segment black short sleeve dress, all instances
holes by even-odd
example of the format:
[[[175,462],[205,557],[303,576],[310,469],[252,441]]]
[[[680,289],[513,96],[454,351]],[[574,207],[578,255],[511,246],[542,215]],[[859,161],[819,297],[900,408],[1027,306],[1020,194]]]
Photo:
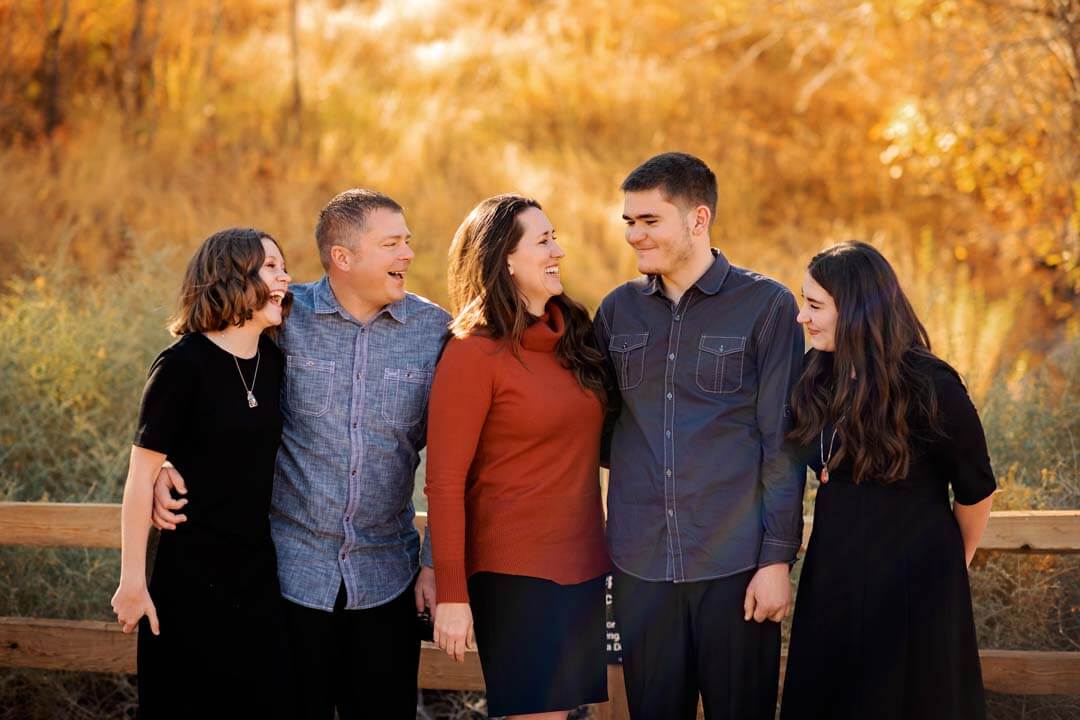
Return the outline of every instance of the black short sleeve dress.
[[[174,531],[162,531],[148,588],[159,617],[161,634],[154,637],[145,618],[140,622],[138,636],[139,716],[143,718],[245,716],[278,717],[286,699],[282,697],[285,655],[276,564],[268,518],[274,467],[282,426],[279,404],[284,365],[282,353],[270,339],[261,337],[257,359],[236,358],[199,333],[186,334],[161,353],[153,363],[143,393],[134,445],[166,454],[186,481],[189,502],[182,512],[189,518]],[[245,386],[253,384],[257,407],[250,407]]]
[[[923,359],[920,369],[933,377],[944,438],[918,430],[910,472],[904,480],[888,485],[867,481],[854,485],[850,457],[834,468],[817,493],[813,529],[799,582],[782,703],[781,719],[967,720],[985,718],[985,703],[962,539],[949,502],[949,488],[961,504],[974,504],[990,495],[996,486],[979,417],[957,373],[942,361]],[[802,458],[818,475],[822,469],[818,437],[801,450]],[[925,418],[911,418],[913,428],[926,428]],[[825,427],[822,444],[827,447],[833,428]]]

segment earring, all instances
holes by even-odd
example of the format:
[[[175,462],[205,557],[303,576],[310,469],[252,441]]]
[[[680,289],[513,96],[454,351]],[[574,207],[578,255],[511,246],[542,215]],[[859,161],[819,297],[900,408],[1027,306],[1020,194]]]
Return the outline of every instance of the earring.
[[[515,274],[514,273],[512,266],[508,264],[507,266],[509,273],[511,276]]]

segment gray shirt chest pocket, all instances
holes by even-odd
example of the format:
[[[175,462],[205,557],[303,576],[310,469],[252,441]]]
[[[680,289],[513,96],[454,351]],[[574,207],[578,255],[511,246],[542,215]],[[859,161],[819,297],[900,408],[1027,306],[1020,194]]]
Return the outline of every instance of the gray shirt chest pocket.
[[[427,403],[433,375],[431,371],[423,369],[384,368],[381,393],[381,413],[384,421],[396,427],[407,428],[415,426],[423,418]]]
[[[292,411],[305,415],[320,416],[326,413],[329,407],[331,391],[336,362],[292,355],[288,355],[286,373],[286,406]]]
[[[616,372],[619,388],[623,391],[637,387],[642,381],[644,373],[644,360],[649,333],[626,333],[613,335],[610,339],[609,344],[610,356]]]
[[[707,392],[720,394],[737,392],[742,386],[742,382],[746,337],[701,335],[696,372],[696,382],[701,389]]]

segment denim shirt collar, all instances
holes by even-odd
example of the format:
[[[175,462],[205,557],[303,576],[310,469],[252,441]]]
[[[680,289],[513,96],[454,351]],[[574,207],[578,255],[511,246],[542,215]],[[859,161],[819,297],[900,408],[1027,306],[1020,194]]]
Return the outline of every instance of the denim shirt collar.
[[[719,292],[728,276],[732,265],[723,254],[717,248],[709,248],[714,257],[714,262],[710,267],[693,285],[706,295],[714,295]],[[653,295],[662,292],[662,280],[660,274],[648,276],[647,282],[642,286],[641,290],[644,294]]]
[[[361,324],[346,310],[339,303],[330,285],[328,276],[324,275],[314,287],[314,313],[319,314],[329,314],[336,313],[348,320]],[[376,318],[383,313],[387,313],[400,324],[405,324],[407,317],[406,305],[407,296],[400,300],[383,307],[375,316]]]

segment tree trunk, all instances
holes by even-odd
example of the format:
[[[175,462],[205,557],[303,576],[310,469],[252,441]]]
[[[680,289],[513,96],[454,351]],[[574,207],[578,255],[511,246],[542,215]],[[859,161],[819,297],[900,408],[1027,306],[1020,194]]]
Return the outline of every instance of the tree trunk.
[[[130,120],[142,116],[146,107],[147,97],[153,85],[153,64],[154,49],[158,39],[156,35],[151,35],[148,30],[148,0],[134,0],[134,19],[128,49],[128,55],[123,74],[123,105]],[[161,8],[159,4],[158,11],[160,17]]]
[[[63,117],[60,105],[60,41],[69,13],[69,0],[61,0],[59,10],[54,21],[47,24],[47,29],[41,61],[37,73],[42,90],[39,101],[39,105],[44,121],[44,133],[49,138],[62,123]]]
[[[293,145],[299,146],[302,140],[303,130],[303,103],[299,67],[298,16],[298,10],[299,0],[290,0],[289,10],[290,34],[290,60],[292,79],[291,106],[289,110],[286,124],[288,137]]]
[[[208,82],[213,75],[214,69],[214,63],[217,47],[221,34],[224,17],[224,7],[223,0],[215,0],[212,13],[211,32],[209,41],[204,58],[203,71],[203,78],[204,82]]]

